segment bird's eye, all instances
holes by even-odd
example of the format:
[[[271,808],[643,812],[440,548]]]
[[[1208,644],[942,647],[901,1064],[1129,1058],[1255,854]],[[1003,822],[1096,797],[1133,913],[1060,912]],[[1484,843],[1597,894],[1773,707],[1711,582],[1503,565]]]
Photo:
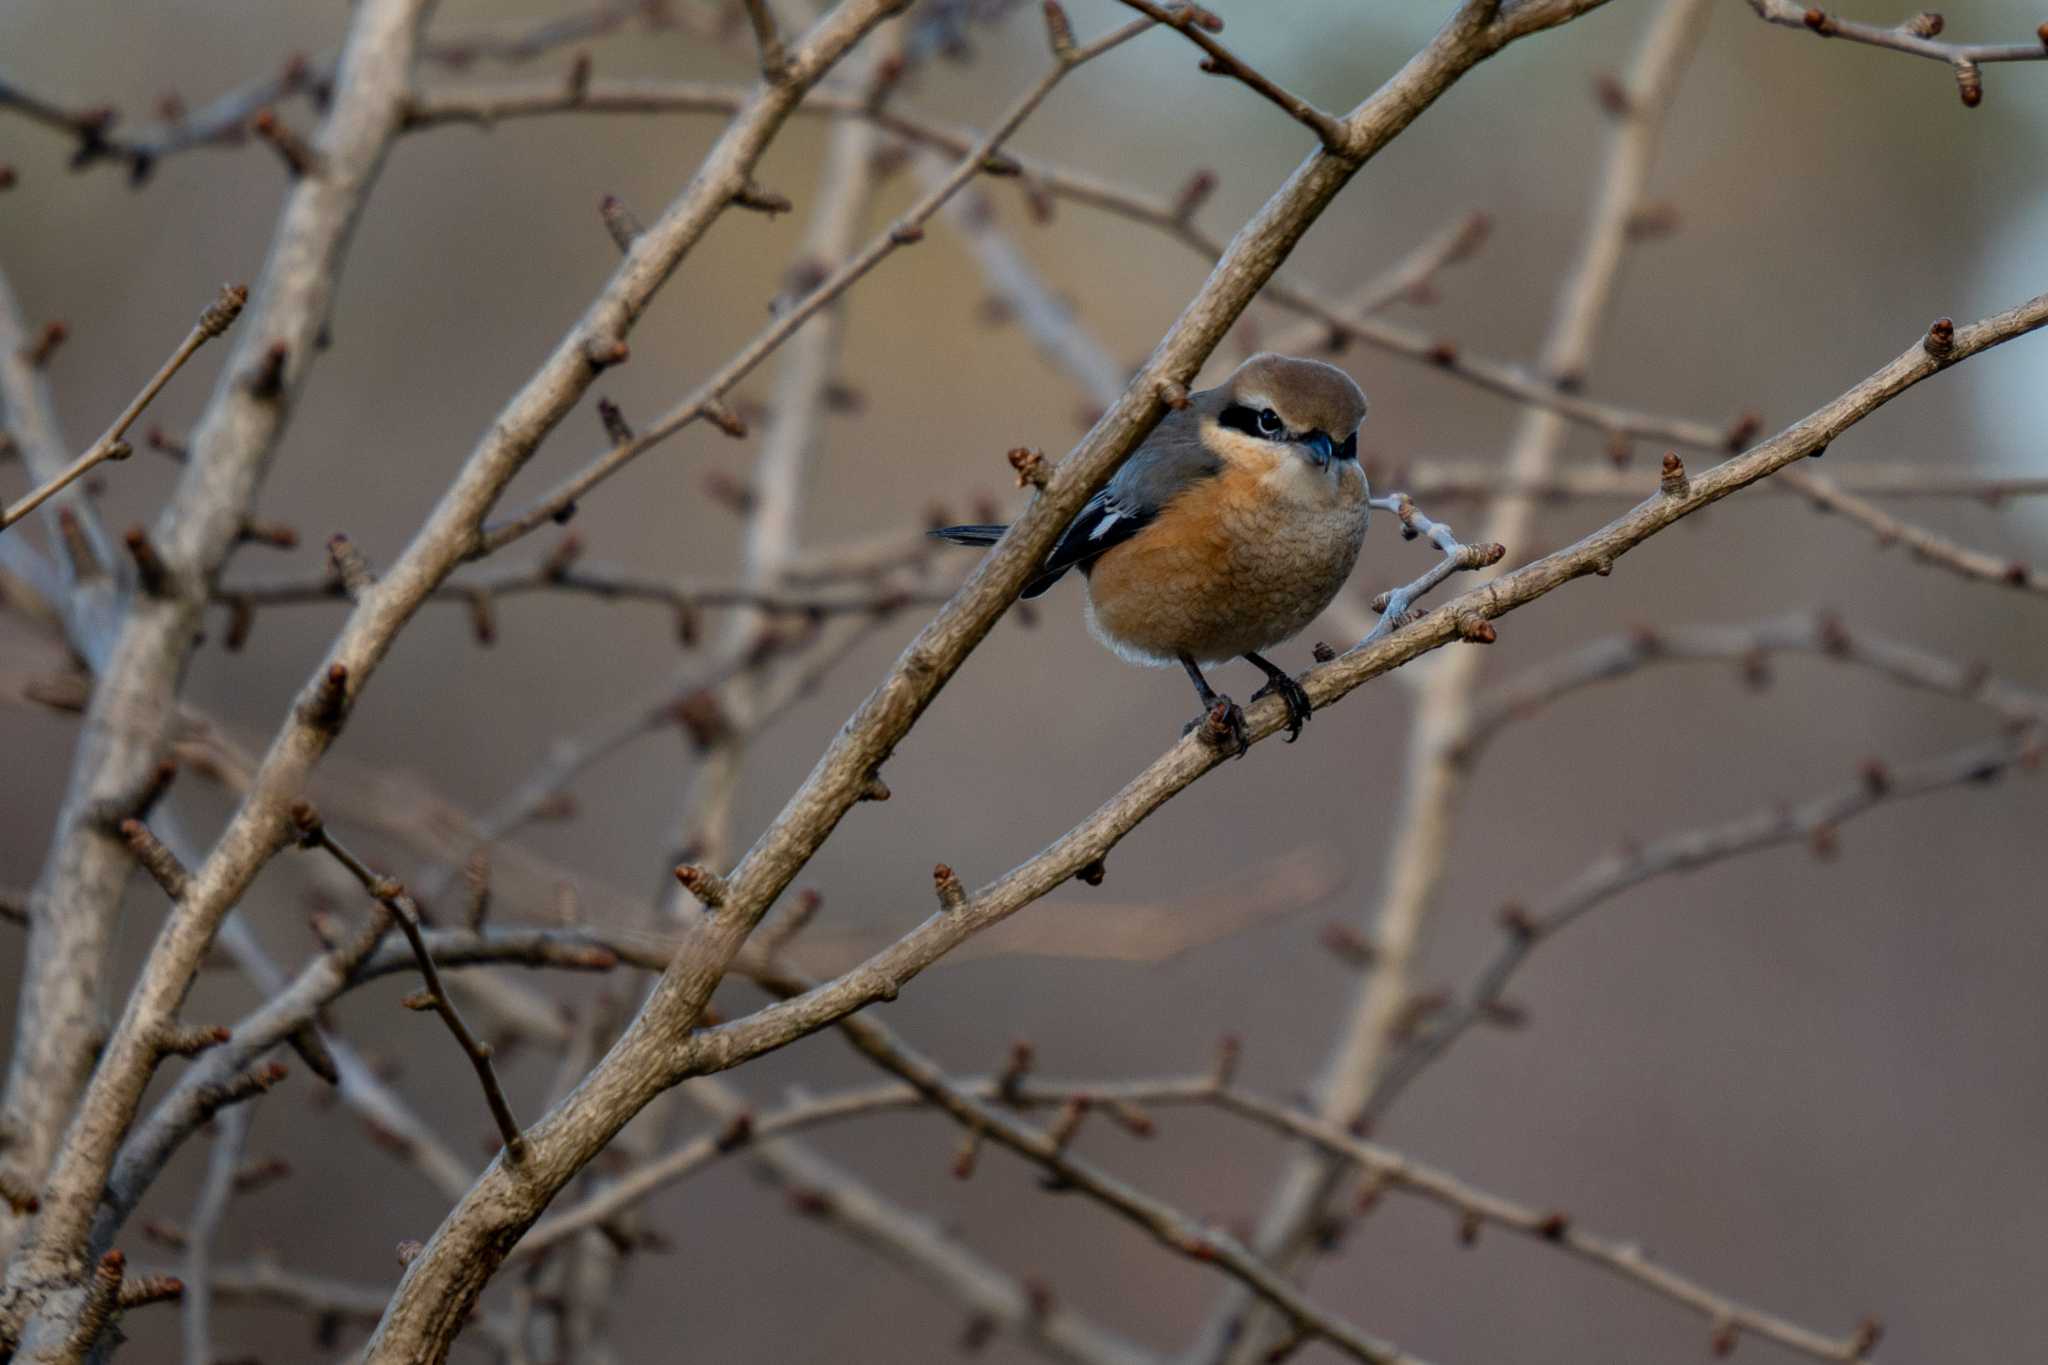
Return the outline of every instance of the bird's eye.
[[[1259,434],[1269,438],[1278,438],[1284,434],[1286,428],[1277,414],[1271,407],[1260,411],[1257,418]]]

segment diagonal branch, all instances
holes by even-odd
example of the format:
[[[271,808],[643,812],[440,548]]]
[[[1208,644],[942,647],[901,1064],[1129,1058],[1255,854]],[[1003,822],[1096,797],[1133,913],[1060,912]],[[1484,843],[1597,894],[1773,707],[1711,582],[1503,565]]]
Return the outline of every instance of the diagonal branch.
[[[700,1078],[683,1090],[727,1123],[705,1146],[712,1156],[746,1150],[754,1165],[785,1190],[795,1211],[823,1222],[972,1309],[963,1345],[1001,1329],[1050,1359],[1077,1365],[1158,1365],[1159,1357],[1104,1329],[1076,1310],[1052,1300],[1042,1286],[1015,1279],[948,1232],[900,1205],[793,1140],[774,1137],[766,1124],[757,1124],[735,1090],[712,1078]]]
[[[2038,595],[2048,595],[2048,573],[2019,559],[2002,560],[1887,513],[1867,499],[1842,487],[1830,478],[1800,469],[1786,473],[1786,483],[1821,510],[1839,513],[1872,532],[1881,547],[1902,543],[1917,560],[1943,568],[1963,578],[2012,588]]]
[[[1937,358],[1918,345],[1793,427],[1685,483],[1683,491],[1662,492],[1566,548],[1460,595],[1406,628],[1369,646],[1361,646],[1301,676],[1313,703],[1321,707],[1401,665],[1461,638],[1460,622],[1472,617],[1493,621],[1577,579],[1611,573],[1622,556],[1679,520],[1822,448],[1884,402],[1964,356],[2048,325],[2048,294],[1957,332],[1954,348]],[[854,969],[802,995],[724,1025],[695,1032],[682,1050],[684,1074],[723,1070],[797,1040],[873,1003],[893,998],[914,977],[967,938],[1005,918],[1099,862],[1138,824],[1223,760],[1212,746],[1190,736],[1180,741],[1088,817],[1035,856],[919,926]],[[1285,730],[1285,708],[1271,698],[1245,710],[1249,734],[1256,743]]]
[[[879,687],[843,726],[812,772],[724,883],[724,905],[694,922],[688,951],[678,956],[639,1015],[581,1087],[529,1130],[539,1180],[493,1165],[409,1268],[367,1356],[373,1362],[440,1360],[470,1304],[504,1253],[561,1185],[649,1100],[691,1071],[701,1034],[690,1031],[755,924],[871,786],[879,768],[945,682],[1006,610],[1063,527],[1152,427],[1253,296],[1367,157],[1391,140],[1467,70],[1518,38],[1562,23],[1597,3],[1522,3],[1507,8],[1468,0],[1429,44],[1347,118],[1356,154],[1314,153],[1252,220],[1132,383],[952,601],[906,650]],[[1419,625],[1411,636],[1420,648],[1431,633]],[[1180,761],[1198,759],[1191,746],[1175,751]]]
[[[1324,1341],[1348,1357],[1374,1365],[1422,1365],[1416,1358],[1312,1303],[1294,1285],[1220,1229],[1205,1224],[1066,1150],[1066,1137],[1021,1120],[959,1087],[935,1063],[904,1044],[893,1032],[870,1016],[856,1015],[838,1020],[843,1037],[861,1054],[909,1084],[920,1096],[967,1128],[1042,1167],[1052,1179],[1083,1194],[1135,1225],[1164,1247],[1198,1263],[1212,1265],[1283,1314],[1303,1337]],[[765,964],[752,974],[765,986],[782,994],[799,994],[813,984]]]
[[[1768,682],[1767,655],[1796,650],[1875,671],[1901,684],[1983,706],[2012,726],[2048,725],[2048,696],[1994,677],[1981,667],[1950,660],[1845,624],[1830,613],[1821,613],[1746,626],[1693,626],[1647,627],[1601,639],[1509,678],[1475,699],[1467,725],[1451,746],[1457,762],[1470,767],[1503,728],[1534,715],[1568,694],[1663,663],[1715,660],[1739,663],[1752,686]]]
[[[239,314],[246,300],[247,290],[240,286],[224,286],[215,302],[209,306],[177,348],[95,443],[63,470],[0,512],[0,532],[17,522],[67,486],[86,475],[103,461],[125,459],[131,448],[121,438],[150,402],[205,342],[223,334]]]
[[[799,328],[899,249],[923,239],[924,225],[951,195],[964,186],[1070,71],[1143,32],[1151,23],[1142,20],[1059,57],[1050,71],[1013,103],[1007,112],[943,179],[931,187],[898,221],[837,267],[723,366],[689,398],[637,434],[619,444],[507,522],[486,530],[473,553],[484,556],[560,517],[574,506],[579,498],[631,461],[686,425],[710,415],[726,393]]]
[[[132,865],[125,848],[92,814],[145,788],[163,756],[180,677],[199,633],[207,583],[238,539],[296,393],[311,365],[354,225],[400,123],[415,45],[432,0],[366,0],[353,8],[337,91],[318,135],[322,170],[296,180],[285,198],[266,260],[192,440],[190,458],[169,504],[145,537],[164,569],[157,593],[132,599],[119,619],[79,622],[71,643],[99,674],[74,751],[66,794],[34,894],[39,920],[17,1004],[17,1040],[0,1109],[13,1141],[9,1159],[48,1175],[70,1121],[64,1159],[110,1160],[126,1122],[73,1114],[106,1030],[101,992],[112,962],[113,926]],[[104,1172],[54,1196],[37,1229],[64,1228],[62,1250],[24,1248],[9,1266],[9,1285],[77,1276],[91,1207]],[[148,1038],[169,1021],[188,978],[157,980],[161,991],[129,1037],[128,1066],[152,1067]],[[0,1296],[0,1325],[18,1324],[11,1290]]]
[[[48,1181],[51,1197],[36,1225],[32,1262],[61,1275],[83,1247],[119,1136],[133,1117],[156,1062],[147,1040],[173,1016],[221,920],[260,870],[292,837],[290,807],[354,698],[421,601],[475,546],[482,517],[546,435],[591,385],[593,347],[615,355],[624,335],[687,252],[744,187],[751,169],[807,87],[903,0],[847,0],[813,28],[792,54],[793,78],[762,90],[713,148],[703,169],[660,220],[647,228],[581,319],[487,430],[443,500],[389,572],[368,587],[266,756],[247,797],[211,855],[195,874],[190,895],[167,921],[82,1102],[75,1129],[81,1139],[66,1145]],[[366,4],[357,16],[380,12]]]
[[[1314,132],[1327,152],[1343,154],[1349,151],[1347,124],[1281,87],[1249,65],[1211,35],[1224,27],[1222,19],[1188,0],[1177,0],[1170,4],[1159,4],[1149,0],[1120,0],[1125,5],[1150,17],[1153,21],[1177,30],[1207,55],[1201,69],[1208,73],[1235,79]]]
[[[1774,806],[1716,825],[1672,834],[1636,849],[1603,857],[1535,904],[1503,912],[1503,943],[1463,998],[1439,1014],[1389,1061],[1360,1112],[1366,1123],[1383,1114],[1396,1097],[1498,1003],[1509,980],[1540,944],[1613,897],[1655,879],[1707,866],[1754,851],[1803,841],[1827,857],[1841,824],[1884,804],[1963,786],[1988,783],[2015,769],[2030,770],[2039,767],[2042,737],[2038,726],[2022,734],[1973,745],[1930,760],[1894,768],[1871,759],[1855,781],[1793,807]]]
[[[474,1035],[462,1018],[441,979],[434,957],[423,937],[418,906],[399,883],[372,870],[331,835],[309,802],[296,802],[293,813],[301,846],[323,849],[347,870],[404,934],[425,986],[425,999],[417,1003],[439,1015],[476,1073],[508,1158],[515,1164],[526,1160],[527,1146],[492,1064],[492,1050]],[[381,922],[375,931],[382,936]]]

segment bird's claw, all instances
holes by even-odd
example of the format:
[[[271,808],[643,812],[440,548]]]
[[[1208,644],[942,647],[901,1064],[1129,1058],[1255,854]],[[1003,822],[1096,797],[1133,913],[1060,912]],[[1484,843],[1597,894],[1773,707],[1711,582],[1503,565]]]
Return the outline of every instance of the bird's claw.
[[[1280,696],[1287,710],[1288,720],[1287,742],[1292,743],[1297,739],[1313,711],[1313,705],[1305,689],[1294,678],[1284,675],[1274,675],[1266,685],[1253,694],[1251,699],[1255,702],[1268,695],[1276,694]]]
[[[1226,696],[1218,696],[1208,710],[1184,727],[1183,734],[1199,731],[1204,741],[1240,759],[1248,752],[1250,745],[1248,730],[1242,708]]]

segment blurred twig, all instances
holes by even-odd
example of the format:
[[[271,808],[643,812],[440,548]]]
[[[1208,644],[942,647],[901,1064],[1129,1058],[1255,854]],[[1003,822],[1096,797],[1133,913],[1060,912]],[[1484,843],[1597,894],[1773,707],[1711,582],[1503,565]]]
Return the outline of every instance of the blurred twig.
[[[1855,781],[1792,807],[1776,804],[1720,824],[1680,832],[1597,860],[1567,883],[1527,907],[1513,906],[1502,914],[1502,945],[1462,998],[1436,1014],[1390,1057],[1359,1112],[1369,1124],[1418,1076],[1500,1001],[1506,984],[1537,946],[1612,897],[1662,876],[1690,871],[1752,851],[1805,841],[1821,857],[1833,856],[1836,830],[1846,822],[1881,805],[1965,785],[1991,782],[2016,768],[2038,767],[2043,736],[2037,727],[2023,734],[1973,745],[1933,759],[1896,767],[1868,759]]]
[[[1648,626],[1599,640],[1502,681],[1475,699],[1467,724],[1449,748],[1456,761],[1469,767],[1502,729],[1583,688],[1628,676],[1644,668],[1665,663],[1710,660],[1738,663],[1752,686],[1768,682],[1766,658],[1776,652],[1798,651],[1865,667],[1903,684],[1982,705],[2013,725],[2048,724],[2048,697],[1997,678],[1981,667],[1947,659],[1859,628],[1852,629],[1830,613],[1794,616],[1750,626]]]
[[[2039,595],[2048,595],[2048,574],[2020,559],[2000,559],[1888,514],[1867,499],[1842,487],[1829,478],[1804,470],[1790,470],[1785,473],[1788,485],[1820,509],[1841,514],[1872,532],[1881,547],[1902,543],[1917,560],[1940,567],[1964,578],[2013,588]]]
[[[251,1106],[238,1104],[227,1109],[217,1121],[218,1128],[205,1177],[186,1230],[188,1240],[185,1259],[181,1268],[184,1351],[185,1365],[214,1365],[210,1318],[213,1290],[211,1268],[214,1239],[221,1226],[234,1186],[251,1120]]]

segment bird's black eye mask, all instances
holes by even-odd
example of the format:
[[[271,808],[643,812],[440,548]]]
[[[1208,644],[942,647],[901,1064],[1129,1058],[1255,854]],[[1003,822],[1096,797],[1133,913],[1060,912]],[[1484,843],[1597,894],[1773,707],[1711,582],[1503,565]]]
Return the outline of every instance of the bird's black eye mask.
[[[1299,434],[1289,434],[1271,409],[1258,409],[1242,404],[1234,404],[1225,408],[1218,418],[1219,425],[1260,439],[1302,442],[1312,442],[1315,437],[1322,436],[1327,441],[1328,437],[1319,431]],[[1357,434],[1355,429],[1343,442],[1331,442],[1334,457],[1339,460],[1353,460],[1357,458]]]

